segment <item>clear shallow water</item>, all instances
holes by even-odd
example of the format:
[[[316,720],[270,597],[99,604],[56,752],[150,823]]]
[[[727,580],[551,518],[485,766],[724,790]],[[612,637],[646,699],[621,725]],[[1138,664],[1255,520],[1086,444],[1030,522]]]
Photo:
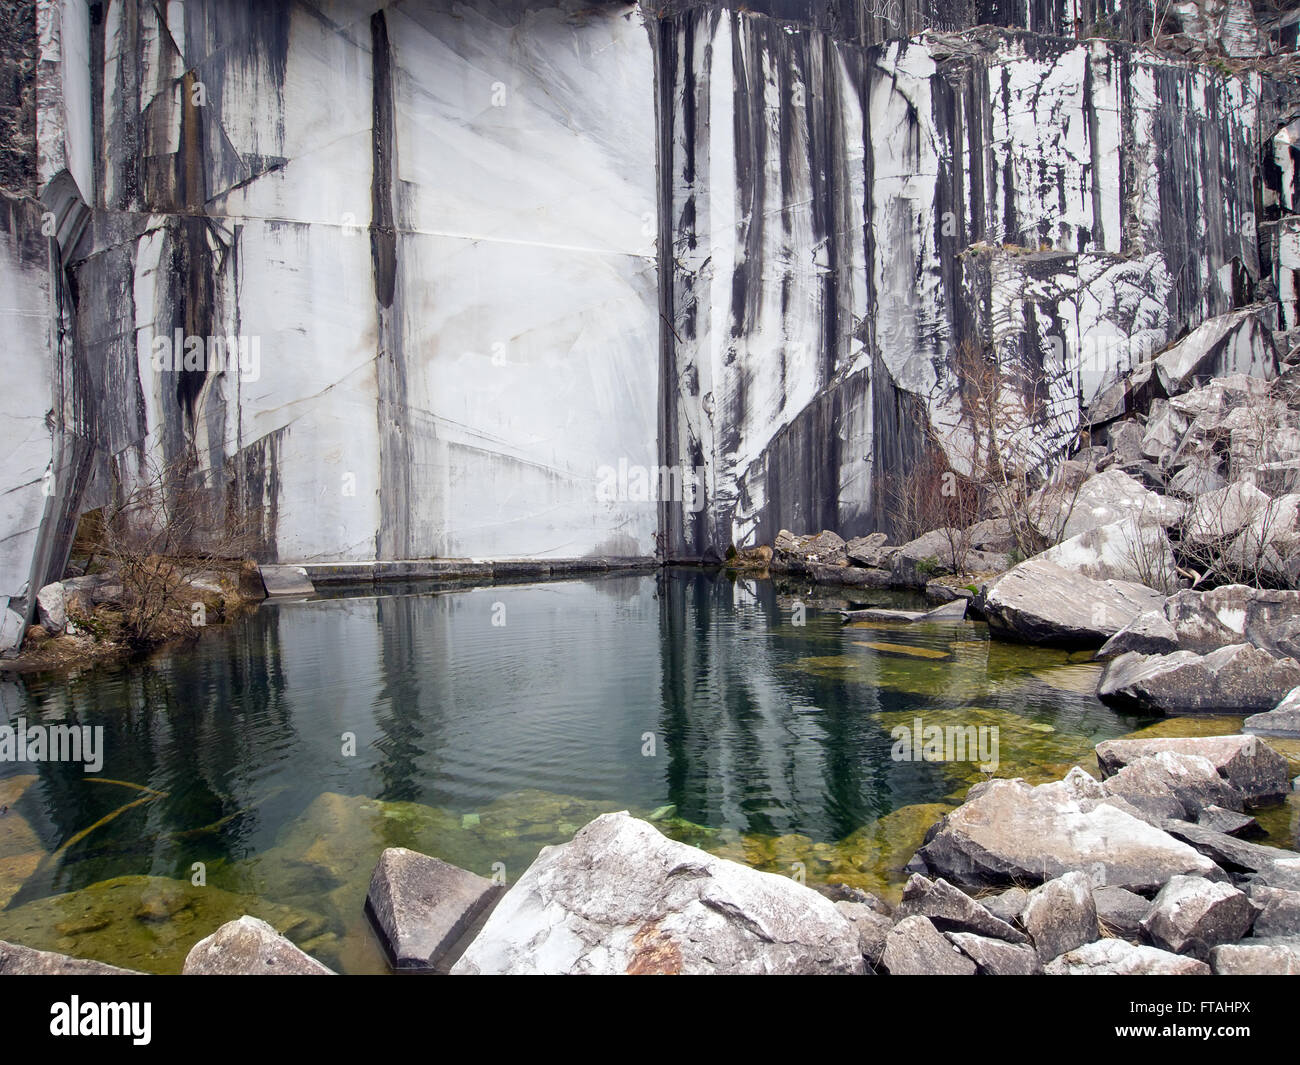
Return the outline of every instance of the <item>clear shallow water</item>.
[[[1001,776],[1057,777],[1077,760],[1089,765],[1092,745],[1145,724],[1107,709],[1092,694],[1098,669],[1083,656],[990,641],[983,625],[841,625],[839,616],[808,603],[805,626],[792,624],[792,600],[768,582],[680,570],[557,583],[330,597],[303,603],[267,604],[251,617],[139,664],[3,682],[0,723],[102,725],[106,757],[98,780],[73,765],[0,763],[0,906],[0,938],[160,971],[175,970],[191,943],[231,916],[258,911],[328,963],[347,971],[378,971],[383,964],[360,915],[369,873],[384,845],[412,846],[482,873],[515,879],[544,845],[561,842],[596,813],[619,808],[650,816],[670,835],[763,868],[890,891],[927,826],[984,774],[973,764],[893,761],[891,729],[898,724],[997,726]],[[345,733],[355,734],[355,755],[344,754]]]

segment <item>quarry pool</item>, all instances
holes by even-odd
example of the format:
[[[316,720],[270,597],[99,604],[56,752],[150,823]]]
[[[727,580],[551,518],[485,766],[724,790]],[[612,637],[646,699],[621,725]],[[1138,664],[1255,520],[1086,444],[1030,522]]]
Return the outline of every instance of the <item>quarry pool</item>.
[[[102,727],[102,769],[89,775],[76,763],[0,761],[0,939],[152,971],[177,971],[193,942],[242,912],[262,916],[328,965],[348,973],[386,970],[361,910],[369,875],[383,847],[404,845],[513,882],[545,845],[563,842],[599,812],[628,808],[671,836],[762,869],[896,895],[924,830],[986,774],[1054,780],[1076,762],[1093,767],[1093,744],[1150,723],[1110,711],[1093,696],[1098,668],[1081,655],[992,641],[981,623],[848,625],[809,589],[697,570],[679,569],[551,583],[446,589],[345,590],[308,601],[267,603],[252,616],[141,663],[0,681],[0,725]],[[886,593],[863,593],[872,604],[911,605]]]

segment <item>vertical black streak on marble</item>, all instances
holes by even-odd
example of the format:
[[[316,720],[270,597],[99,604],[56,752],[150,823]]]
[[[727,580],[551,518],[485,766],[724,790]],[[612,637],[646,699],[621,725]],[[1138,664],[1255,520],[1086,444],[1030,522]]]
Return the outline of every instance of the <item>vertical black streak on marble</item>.
[[[377,318],[377,412],[380,448],[378,500],[379,526],[376,537],[376,552],[379,559],[403,559],[411,557],[412,483],[412,453],[407,394],[407,375],[402,341],[403,327],[400,301],[396,299],[398,262],[393,200],[393,185],[395,144],[393,58],[384,10],[379,10],[370,19],[372,54],[372,214],[370,231]]]

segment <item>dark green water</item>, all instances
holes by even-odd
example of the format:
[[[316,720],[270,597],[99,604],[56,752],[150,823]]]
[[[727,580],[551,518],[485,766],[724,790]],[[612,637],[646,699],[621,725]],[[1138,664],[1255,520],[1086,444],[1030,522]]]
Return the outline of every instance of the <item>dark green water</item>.
[[[408,845],[481,872],[516,879],[542,846],[563,841],[596,813],[619,808],[657,817],[664,832],[759,867],[890,890],[926,826],[983,774],[971,763],[894,761],[890,728],[911,723],[997,726],[1001,775],[1053,779],[1075,762],[1090,764],[1093,744],[1144,724],[1109,711],[1091,693],[1097,670],[1080,656],[990,641],[982,625],[842,627],[837,615],[808,604],[804,626],[793,624],[791,598],[770,583],[685,570],[557,583],[335,597],[264,606],[248,619],[207,632],[198,642],[128,666],[0,683],[0,723],[102,725],[107,753],[98,779],[69,764],[0,763],[0,888],[0,938],[160,971],[175,970],[191,944],[229,917],[257,911],[333,966],[354,972],[383,968],[360,913],[370,869],[383,846]],[[345,753],[345,734],[355,735],[355,754]]]

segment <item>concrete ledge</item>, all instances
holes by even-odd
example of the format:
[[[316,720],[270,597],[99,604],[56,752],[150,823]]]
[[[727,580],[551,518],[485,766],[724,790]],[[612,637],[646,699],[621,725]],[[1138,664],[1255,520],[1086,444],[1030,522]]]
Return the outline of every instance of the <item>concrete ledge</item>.
[[[493,580],[548,579],[614,571],[654,569],[659,565],[656,559],[648,557],[599,557],[568,559],[424,559],[364,562],[318,562],[289,567],[263,567],[263,573],[268,568],[300,570],[312,585],[430,580]],[[272,591],[268,582],[268,594],[295,594]]]

